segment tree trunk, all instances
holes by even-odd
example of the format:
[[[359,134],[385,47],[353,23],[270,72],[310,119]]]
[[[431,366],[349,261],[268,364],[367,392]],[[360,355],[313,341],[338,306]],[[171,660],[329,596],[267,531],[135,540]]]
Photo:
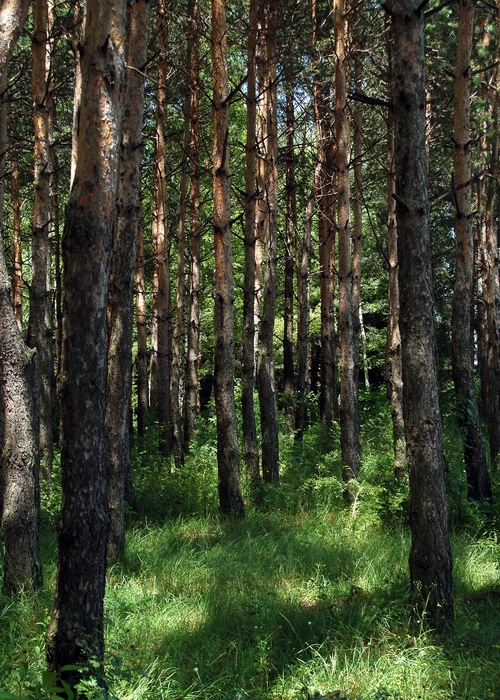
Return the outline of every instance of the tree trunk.
[[[285,157],[286,179],[285,189],[286,193],[286,223],[284,285],[284,329],[283,350],[285,411],[288,429],[293,429],[295,383],[293,349],[294,291],[294,277],[295,273],[294,254],[296,246],[297,230],[297,215],[295,169],[295,139],[294,88],[290,69],[288,66],[286,78],[286,146]]]
[[[477,403],[471,343],[471,328],[473,301],[474,246],[471,213],[471,184],[461,187],[454,193],[455,211],[456,271],[452,309],[452,334],[451,353],[453,377],[457,402],[458,417],[464,440],[464,455],[467,477],[469,498],[480,501],[491,498],[491,489]],[[470,86],[471,78],[471,59],[474,29],[475,0],[460,0],[459,11],[454,96],[454,181],[457,188],[463,183],[470,182],[471,172]]]
[[[16,136],[16,125],[13,120],[10,125],[11,147],[11,196],[13,229],[12,240],[12,260],[13,264],[12,275],[12,302],[17,323],[19,330],[22,331],[23,325],[23,261],[21,231],[21,211],[19,177],[19,163],[18,146]]]
[[[24,345],[13,309],[10,282],[5,264],[3,226],[5,155],[7,143],[7,113],[5,95],[8,83],[8,65],[27,16],[30,2],[5,2],[0,9],[0,284],[0,396],[2,404],[0,490],[1,520],[5,557],[3,587],[4,593],[17,593],[24,589],[35,590],[42,585],[42,572],[39,548],[39,469],[37,445],[33,420],[33,408],[31,388],[32,354]]]
[[[265,482],[277,482],[279,478],[279,454],[277,404],[274,369],[274,325],[276,301],[277,214],[278,197],[277,134],[276,35],[277,25],[277,0],[266,0],[261,3],[259,21],[261,37],[259,44],[263,54],[259,63],[259,97],[260,143],[265,164],[258,182],[261,195],[257,205],[263,208],[263,225],[261,238],[264,246],[263,299],[257,370],[257,381],[259,397],[262,440],[262,474]]]
[[[166,55],[167,47],[166,4],[165,0],[160,0],[158,7],[158,32],[159,46],[157,104],[156,124],[155,183],[154,260],[157,278],[157,290],[153,298],[153,316],[155,327],[152,337],[151,368],[151,407],[156,410],[159,427],[159,448],[164,455],[170,454],[172,447],[171,378],[171,318],[170,277],[169,273],[170,263],[167,217],[167,165],[165,131],[166,127],[166,108],[168,76],[167,72]]]
[[[189,28],[188,39],[191,43],[190,110],[191,127],[190,132],[190,189],[189,193],[191,217],[190,226],[190,287],[189,318],[187,342],[184,437],[185,450],[195,434],[200,412],[198,367],[199,363],[200,315],[200,284],[201,262],[200,239],[201,235],[200,216],[199,120],[199,71],[200,67],[199,50],[199,11],[198,0],[193,0],[188,4],[189,16]]]
[[[388,266],[389,270],[388,299],[388,321],[385,352],[385,379],[387,396],[390,404],[393,433],[394,472],[396,478],[401,479],[405,475],[406,459],[406,445],[404,432],[401,340],[399,324],[398,244],[395,191],[395,176],[394,143],[395,133],[394,114],[392,106],[388,110],[386,121],[387,137],[387,195],[388,217],[387,221],[388,239]],[[388,92],[391,97],[394,83],[393,44],[391,24],[386,25],[386,43],[388,58]]]
[[[358,367],[358,374],[355,378],[355,390],[359,391],[359,363],[362,320],[361,305],[361,282],[363,237],[362,216],[363,207],[362,196],[362,131],[363,109],[361,101],[354,104],[354,173],[353,206],[354,223],[353,232],[352,281],[353,356]],[[356,55],[355,62],[355,82],[357,91],[361,90],[362,82],[362,67],[360,58]],[[367,378],[367,369],[365,365],[365,375]]]
[[[361,448],[359,429],[358,394],[359,358],[355,356],[355,348],[353,336],[352,275],[351,256],[350,213],[350,183],[349,162],[350,138],[347,108],[347,95],[346,88],[348,63],[346,53],[345,27],[346,23],[344,0],[335,0],[334,7],[335,39],[335,48],[337,59],[335,74],[335,121],[337,154],[339,250],[338,255],[339,297],[339,330],[341,354],[340,424],[342,457],[344,464],[342,477],[346,483],[358,475]]]
[[[51,217],[51,115],[52,111],[50,82],[51,66],[48,42],[50,27],[48,0],[36,0],[34,4],[34,35],[32,47],[33,65],[32,86],[34,110],[34,195],[32,241],[32,275],[30,291],[30,312],[27,336],[27,346],[35,350],[33,384],[35,428],[39,437],[40,459],[47,473],[51,471],[53,451],[52,435],[53,373],[53,320],[51,290],[51,249],[49,237]]]
[[[136,373],[137,379],[137,431],[140,438],[144,437],[149,406],[148,399],[148,360],[146,314],[146,301],[144,259],[144,233],[142,217],[142,201],[139,206],[138,236],[135,273],[136,295],[135,299],[136,307],[137,345]]]
[[[318,170],[316,188],[318,203],[318,227],[320,274],[321,339],[320,380],[320,416],[322,426],[328,430],[332,427],[334,415],[338,412],[336,343],[334,320],[335,316],[334,304],[335,282],[335,202],[333,188],[333,177],[335,169],[335,156],[333,135],[330,80],[326,83],[322,74],[323,54],[317,47],[317,42],[323,38],[324,32],[318,27],[317,12],[317,1],[312,2],[313,33],[312,37],[313,49],[318,66],[313,77],[313,104],[316,130]]]
[[[212,0],[212,53],[213,75],[213,125],[214,135],[213,158],[214,236],[215,258],[215,337],[214,360],[214,383],[217,425],[218,485],[220,508],[222,515],[244,516],[244,507],[240,484],[238,439],[234,387],[234,290],[232,256],[230,210],[229,124],[226,27],[225,0]]]
[[[46,641],[49,669],[62,674],[72,686],[79,679],[79,672],[72,670],[60,671],[65,665],[86,664],[90,658],[102,663],[104,646],[103,633],[103,606],[109,517],[107,508],[105,427],[107,326],[107,305],[116,205],[121,117],[121,87],[125,70],[125,0],[88,0],[83,42],[80,47],[82,78],[82,94],[77,142],[77,158],[75,176],[67,206],[63,244],[65,279],[62,369],[60,374],[62,499],[58,537],[58,562],[54,603]]]
[[[392,14],[394,43],[394,70],[395,80],[393,97],[395,129],[396,192],[399,253],[400,323],[402,346],[405,427],[410,481],[410,526],[412,539],[410,557],[411,600],[419,617],[425,612],[432,625],[439,627],[453,618],[452,579],[452,559],[449,541],[447,504],[444,480],[441,415],[439,409],[429,222],[425,128],[424,43],[424,14],[420,0],[393,0],[389,7]]]
[[[243,448],[247,479],[252,487],[260,480],[258,449],[254,405],[255,371],[255,270],[256,266],[255,251],[256,183],[256,62],[257,40],[257,0],[250,0],[249,13],[249,25],[247,49],[248,73],[247,86],[247,116],[245,184],[245,257],[243,316],[243,350],[241,392],[243,435]]]
[[[129,436],[130,430],[130,407],[132,387],[132,358],[134,278],[140,210],[140,170],[144,91],[144,70],[147,60],[147,44],[149,13],[149,0],[127,0],[127,43],[126,50],[127,70],[125,78],[123,116],[117,198],[116,230],[114,240],[112,275],[109,292],[106,415],[106,451],[109,519],[108,561],[114,563],[122,556],[125,545],[124,508],[125,484],[131,471]]]

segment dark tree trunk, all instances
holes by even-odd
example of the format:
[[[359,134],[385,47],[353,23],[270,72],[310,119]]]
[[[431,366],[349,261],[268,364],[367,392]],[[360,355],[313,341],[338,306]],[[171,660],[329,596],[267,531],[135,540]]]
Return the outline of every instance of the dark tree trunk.
[[[342,458],[344,465],[342,474],[345,483],[358,476],[361,448],[359,426],[358,391],[359,367],[359,359],[355,354],[353,326],[352,283],[350,217],[350,180],[349,165],[350,133],[347,108],[347,74],[348,66],[345,31],[346,18],[344,0],[334,0],[335,43],[337,60],[335,75],[335,122],[337,153],[338,203],[338,231],[339,241],[338,264],[339,286],[339,329],[341,356],[340,422]]]
[[[200,67],[199,48],[199,9],[197,0],[193,0],[188,4],[189,18],[189,26],[188,39],[191,43],[190,110],[191,127],[190,132],[190,188],[189,193],[191,217],[190,226],[190,278],[189,317],[187,341],[184,437],[185,450],[194,437],[200,413],[198,365],[199,365],[200,312],[200,284],[201,258],[200,239],[201,235],[200,216],[199,115],[199,71]]]
[[[86,664],[90,658],[102,662],[104,649],[103,628],[103,609],[109,517],[107,504],[105,430],[107,325],[108,292],[115,222],[121,116],[121,88],[125,70],[125,0],[88,0],[84,35],[80,50],[82,85],[75,177],[67,206],[63,246],[65,278],[62,369],[60,374],[62,501],[58,532],[58,562],[54,603],[46,641],[49,669],[60,673],[65,665]],[[69,670],[62,673],[72,685],[78,680],[79,672]]]
[[[471,342],[471,329],[473,302],[474,247],[471,213],[471,184],[459,188],[454,194],[455,208],[456,271],[452,310],[452,334],[451,353],[453,377],[457,400],[458,416],[464,439],[464,455],[467,477],[469,498],[480,501],[491,498],[491,488],[477,404]],[[475,0],[460,0],[459,11],[454,96],[454,181],[457,186],[470,181],[471,173],[470,85],[471,79],[471,58],[473,41]]]
[[[389,108],[386,120],[387,136],[387,195],[388,217],[387,221],[388,239],[388,265],[389,269],[388,316],[385,355],[385,380],[387,397],[390,404],[393,433],[394,471],[396,478],[401,479],[405,475],[406,459],[406,445],[404,433],[401,339],[399,325],[398,245],[395,192],[394,131],[394,115],[392,107]],[[392,25],[388,22],[386,29],[386,42],[388,58],[388,93],[392,95],[394,79],[393,62],[393,50]]]
[[[108,504],[110,523],[108,549],[108,561],[114,563],[122,556],[125,545],[124,507],[125,485],[131,472],[130,451],[130,408],[132,385],[133,295],[140,208],[140,168],[144,91],[144,70],[147,60],[147,43],[149,12],[149,0],[127,0],[127,67],[124,91],[124,104],[117,197],[117,219],[114,241],[112,275],[109,293],[106,414],[106,447],[108,494]]]
[[[52,432],[53,376],[53,320],[51,290],[51,250],[49,237],[51,217],[51,155],[50,151],[51,133],[51,104],[50,77],[51,69],[47,50],[50,21],[47,0],[37,0],[34,4],[34,35],[32,51],[33,61],[33,74],[32,81],[34,112],[34,204],[32,236],[32,277],[30,291],[30,312],[27,336],[28,347],[35,348],[33,385],[35,428],[39,441],[40,458],[46,474],[50,474],[53,454]]]
[[[452,575],[452,558],[449,540],[447,502],[445,493],[441,418],[439,406],[434,321],[434,308],[431,263],[425,122],[424,51],[424,16],[422,4],[417,0],[393,0],[389,6],[393,20],[395,82],[393,97],[395,129],[396,190],[399,252],[400,322],[402,345],[405,426],[410,482],[410,524],[412,540],[410,558],[411,599],[417,615],[426,613],[432,625],[438,626],[453,620]]]
[[[279,478],[279,454],[277,404],[274,367],[274,326],[276,302],[277,215],[278,195],[278,179],[277,158],[278,152],[277,129],[276,41],[277,21],[277,0],[265,0],[260,6],[259,29],[261,36],[259,43],[263,54],[259,60],[259,101],[261,101],[260,118],[261,123],[260,136],[264,166],[259,182],[260,198],[257,205],[263,207],[264,223],[261,236],[264,249],[263,300],[257,370],[257,380],[260,408],[262,442],[261,441],[263,479],[267,482],[277,482]]]
[[[229,124],[227,68],[226,13],[224,0],[212,0],[212,36],[214,145],[213,152],[214,239],[215,255],[215,337],[214,360],[214,384],[217,425],[218,485],[220,508],[222,515],[244,516],[244,507],[240,484],[240,474],[236,411],[234,392],[234,293],[230,214]]]
[[[254,311],[255,307],[255,270],[256,266],[255,253],[256,175],[256,61],[257,39],[257,0],[250,0],[249,13],[249,25],[247,51],[248,71],[246,153],[245,184],[245,262],[243,316],[243,353],[241,391],[243,434],[243,448],[247,479],[252,487],[260,480],[259,459],[254,404],[255,374],[255,338],[256,332]]]
[[[144,259],[144,232],[142,218],[142,205],[140,202],[140,211],[138,225],[138,234],[136,264],[135,273],[136,295],[135,303],[136,307],[137,345],[136,371],[137,379],[137,430],[139,437],[144,437],[149,406],[147,333],[146,320],[146,301]]]

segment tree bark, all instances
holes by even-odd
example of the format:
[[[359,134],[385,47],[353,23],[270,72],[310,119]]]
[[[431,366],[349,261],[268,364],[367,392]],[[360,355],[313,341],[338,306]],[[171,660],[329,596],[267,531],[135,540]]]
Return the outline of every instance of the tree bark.
[[[124,87],[123,114],[117,198],[116,230],[114,240],[112,274],[109,292],[106,415],[106,449],[109,520],[108,562],[114,563],[122,556],[125,544],[124,505],[126,480],[131,481],[130,474],[131,470],[129,436],[130,432],[130,408],[132,385],[133,295],[140,208],[140,170],[144,91],[144,72],[147,60],[147,44],[150,0],[127,0],[126,51],[127,69]]]
[[[5,2],[0,9],[0,372],[1,376],[0,393],[2,405],[1,435],[0,485],[1,524],[5,551],[5,565],[3,587],[4,593],[17,593],[24,589],[35,590],[41,586],[42,576],[38,537],[39,533],[39,467],[37,445],[33,420],[33,408],[31,388],[32,354],[24,344],[13,309],[10,283],[5,261],[3,239],[3,221],[5,158],[7,142],[7,113],[5,97],[8,84],[8,65],[27,16],[30,2]]]
[[[451,354],[453,378],[457,402],[458,417],[464,440],[464,455],[467,477],[469,498],[479,501],[491,498],[491,488],[477,404],[471,342],[471,329],[473,302],[474,247],[471,213],[471,184],[457,190],[454,195],[455,209],[456,271],[452,309],[452,333]],[[460,0],[459,10],[454,95],[454,181],[456,185],[470,181],[471,173],[470,85],[471,79],[471,57],[473,44],[475,0]]]
[[[23,327],[23,258],[21,232],[21,211],[19,177],[19,157],[15,122],[11,121],[10,129],[11,143],[11,194],[13,231],[12,236],[12,302],[17,323],[19,329],[22,333]]]
[[[295,263],[294,263],[297,233],[297,214],[295,168],[295,124],[294,101],[294,87],[290,67],[286,68],[286,144],[285,159],[286,181],[285,185],[286,199],[285,267],[284,272],[284,328],[283,349],[285,412],[288,430],[293,429],[295,384],[294,360],[293,353],[294,289]]]
[[[396,191],[395,174],[394,147],[395,127],[393,109],[390,105],[386,118],[387,140],[387,196],[388,216],[387,220],[388,240],[388,271],[389,275],[388,294],[388,321],[385,352],[385,373],[386,393],[390,404],[393,434],[394,472],[396,478],[402,479],[406,470],[406,445],[404,433],[402,364],[399,318],[398,245],[395,191]],[[388,23],[386,27],[386,43],[388,58],[388,93],[392,96],[394,80],[392,24]]]
[[[324,59],[322,51],[317,48],[317,43],[324,38],[324,32],[318,27],[317,10],[317,1],[313,0],[312,7],[312,17],[313,23],[312,36],[313,50],[317,66],[313,79],[313,104],[316,130],[318,170],[316,188],[318,204],[318,227],[320,274],[321,342],[320,377],[320,416],[322,426],[327,429],[332,427],[334,415],[338,413],[337,374],[334,297],[335,291],[335,211],[334,185],[335,157],[330,81],[325,82],[322,72]]]
[[[169,455],[172,448],[171,375],[171,319],[170,276],[169,272],[170,264],[167,215],[167,160],[165,135],[166,127],[166,108],[168,80],[166,58],[167,45],[166,4],[165,0],[160,0],[158,7],[158,28],[159,50],[156,128],[155,181],[154,261],[157,278],[157,289],[153,299],[153,319],[155,327],[152,336],[151,361],[151,391],[150,406],[156,410],[159,427],[159,448],[164,455]]]
[[[199,124],[199,72],[200,68],[199,47],[199,9],[198,0],[193,0],[189,5],[189,30],[188,39],[191,43],[192,56],[191,61],[190,90],[191,97],[190,108],[191,127],[190,132],[190,189],[189,193],[191,218],[190,225],[190,284],[189,319],[187,345],[185,407],[184,442],[187,449],[195,434],[200,412],[199,389],[199,376],[200,298],[201,255],[200,240],[201,236],[200,213],[200,180],[199,153],[200,149]]]
[[[107,324],[108,291],[115,222],[121,116],[121,89],[125,68],[125,0],[88,0],[83,41],[80,47],[82,78],[82,94],[77,142],[77,160],[74,180],[67,206],[63,244],[65,279],[64,302],[63,356],[60,376],[62,501],[58,532],[58,561],[54,604],[46,640],[49,669],[60,674],[64,665],[86,664],[90,658],[103,662],[103,609],[109,517],[107,508],[105,429]],[[72,686],[79,678],[79,672],[68,670],[61,673]]]
[[[447,504],[444,480],[441,415],[439,409],[429,222],[425,128],[424,44],[424,14],[420,0],[393,0],[389,5],[393,23],[395,80],[393,98],[395,125],[396,190],[399,254],[400,320],[402,347],[405,428],[410,480],[410,524],[412,541],[410,555],[411,599],[418,617],[424,613],[436,628],[453,619],[452,578],[452,559],[449,541]]]
[[[30,312],[27,335],[27,346],[35,349],[33,382],[35,429],[39,438],[40,459],[48,475],[51,471],[53,452],[52,433],[53,377],[53,323],[51,281],[51,249],[49,237],[52,214],[51,209],[51,184],[52,166],[50,149],[51,135],[51,62],[49,50],[49,38],[50,26],[48,0],[36,0],[34,4],[34,32],[32,48],[33,64],[32,86],[34,111],[34,193],[32,243],[32,275],[30,291]]]
[[[136,373],[137,381],[137,431],[140,438],[144,437],[149,407],[148,380],[148,360],[146,314],[146,302],[144,256],[144,231],[142,217],[142,202],[140,202],[136,263],[135,273],[136,295],[135,299],[136,309],[137,343]]]
[[[361,448],[359,426],[358,392],[359,358],[355,356],[355,348],[353,334],[352,283],[350,217],[350,179],[349,166],[350,134],[347,109],[347,92],[346,87],[348,62],[346,52],[346,43],[345,30],[346,20],[344,0],[335,0],[334,9],[336,66],[335,75],[335,122],[337,153],[338,203],[338,233],[339,237],[338,262],[339,288],[339,330],[341,355],[340,424],[342,457],[344,464],[342,475],[346,483],[358,475]]]
[[[262,150],[264,168],[260,170],[259,187],[261,197],[257,203],[263,210],[261,237],[264,246],[263,299],[257,369],[257,383],[259,396],[262,440],[261,444],[262,460],[262,472],[264,481],[270,483],[279,481],[279,456],[277,403],[274,368],[274,325],[276,302],[277,213],[278,198],[277,129],[276,39],[277,23],[277,0],[264,0],[261,5],[258,21],[261,36],[259,49],[263,54],[259,60],[259,104],[260,135],[259,139]]]
[[[214,383],[217,426],[218,486],[220,509],[222,515],[240,517],[244,516],[244,507],[240,484],[238,439],[234,387],[234,290],[232,256],[230,210],[229,127],[226,25],[225,0],[212,0],[213,129],[214,133],[213,156],[213,181],[214,215],[213,219],[215,258],[215,337],[214,360]]]
[[[245,171],[245,257],[243,319],[243,350],[241,392],[243,435],[243,449],[247,480],[251,486],[255,486],[260,479],[259,460],[254,404],[255,374],[255,338],[256,334],[255,317],[255,280],[256,260],[255,256],[256,183],[256,64],[257,38],[257,0],[250,0],[249,11],[249,25],[247,47],[247,63],[248,71],[247,86],[246,158]]]

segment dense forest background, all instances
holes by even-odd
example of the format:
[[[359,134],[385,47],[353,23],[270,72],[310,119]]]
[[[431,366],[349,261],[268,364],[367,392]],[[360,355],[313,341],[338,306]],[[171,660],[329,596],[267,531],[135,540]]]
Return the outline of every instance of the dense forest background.
[[[0,194],[1,228],[0,303],[2,568],[0,698],[128,698],[494,698],[499,696],[498,457],[500,449],[500,282],[498,274],[500,7],[484,0],[368,3],[290,0],[84,1],[20,0],[0,5]]]

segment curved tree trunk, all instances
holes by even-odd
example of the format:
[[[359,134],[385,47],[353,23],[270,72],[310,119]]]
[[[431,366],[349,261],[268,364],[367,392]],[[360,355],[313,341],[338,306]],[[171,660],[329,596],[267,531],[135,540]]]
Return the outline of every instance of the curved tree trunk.
[[[149,12],[149,0],[127,0],[127,69],[124,91],[124,106],[117,199],[117,221],[114,241],[112,275],[109,293],[106,416],[106,446],[108,493],[108,504],[110,523],[108,550],[108,562],[116,562],[123,553],[125,545],[124,507],[126,480],[130,481],[130,408],[132,385],[133,295],[140,208],[140,168],[144,91],[144,69],[147,59],[147,43]]]
[[[121,88],[125,70],[125,0],[87,0],[84,36],[80,49],[82,88],[75,177],[67,206],[63,246],[65,278],[64,306],[63,353],[60,378],[61,420],[61,458],[63,498],[59,522],[56,588],[51,620],[47,634],[47,657],[50,670],[60,673],[64,665],[85,664],[91,658],[102,662],[104,647],[103,605],[109,520],[106,487],[105,415],[108,287],[113,245],[121,118]],[[78,679],[79,671],[68,670],[61,673],[72,686]]]
[[[240,484],[238,439],[234,387],[234,292],[230,217],[229,123],[227,69],[226,23],[225,0],[212,0],[212,52],[213,74],[213,125],[214,129],[213,172],[215,270],[215,337],[214,360],[214,383],[217,425],[218,483],[220,508],[222,515],[244,516],[244,507]]]
[[[395,80],[393,98],[395,126],[396,191],[399,249],[400,323],[402,346],[404,401],[404,413],[410,484],[410,524],[412,541],[410,555],[411,599],[417,616],[426,613],[431,623],[437,627],[453,619],[452,576],[452,558],[449,540],[447,503],[445,491],[441,417],[439,408],[430,241],[425,122],[424,49],[424,15],[420,0],[393,0],[389,6],[392,13],[394,44],[394,68]]]
[[[455,207],[456,271],[452,310],[452,334],[451,353],[453,378],[457,400],[458,416],[464,439],[464,451],[469,497],[479,501],[491,498],[491,489],[477,403],[471,344],[471,330],[473,297],[474,246],[471,213],[471,185],[459,186],[470,181],[471,169],[470,89],[471,75],[471,59],[474,29],[475,0],[461,0],[459,4],[457,47],[454,93],[454,179],[457,190],[454,195]]]

